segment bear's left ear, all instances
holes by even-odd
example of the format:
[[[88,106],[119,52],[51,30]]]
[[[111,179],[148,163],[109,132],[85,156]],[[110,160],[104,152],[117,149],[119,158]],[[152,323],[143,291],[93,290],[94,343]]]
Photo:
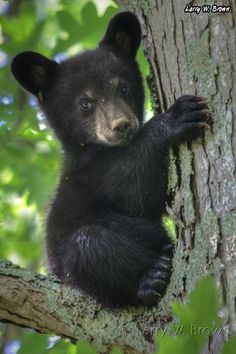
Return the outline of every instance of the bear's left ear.
[[[98,45],[110,45],[120,50],[125,55],[133,58],[135,57],[141,41],[141,28],[138,20],[135,15],[130,12],[122,12],[113,17],[110,22],[107,29],[104,37]]]

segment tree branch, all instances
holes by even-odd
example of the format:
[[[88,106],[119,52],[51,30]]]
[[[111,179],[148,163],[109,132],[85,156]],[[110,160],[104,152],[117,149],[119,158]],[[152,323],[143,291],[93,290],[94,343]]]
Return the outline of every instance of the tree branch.
[[[43,333],[53,333],[57,335],[75,340],[83,339],[94,344],[99,352],[107,352],[114,345],[120,345],[126,353],[145,353],[153,351],[153,344],[150,343],[150,328],[154,313],[150,317],[150,312],[143,309],[112,310],[104,309],[93,300],[80,294],[78,291],[60,283],[55,277],[42,275],[30,272],[29,270],[21,268],[8,261],[0,261],[0,321],[12,323],[24,327],[29,327]],[[149,327],[149,333],[146,331]],[[149,323],[147,320],[149,316]]]

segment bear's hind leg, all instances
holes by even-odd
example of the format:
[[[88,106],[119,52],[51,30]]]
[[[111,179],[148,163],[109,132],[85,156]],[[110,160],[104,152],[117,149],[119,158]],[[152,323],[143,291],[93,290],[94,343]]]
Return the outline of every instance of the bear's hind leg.
[[[154,265],[141,279],[139,283],[138,296],[141,303],[148,306],[154,305],[164,295],[167,286],[169,282],[172,271],[173,245],[168,245],[162,248],[161,253],[157,261]]]

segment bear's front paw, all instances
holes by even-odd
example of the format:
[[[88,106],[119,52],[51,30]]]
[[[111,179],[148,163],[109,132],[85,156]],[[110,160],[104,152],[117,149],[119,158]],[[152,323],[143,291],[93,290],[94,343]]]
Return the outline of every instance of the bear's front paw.
[[[169,245],[162,248],[162,253],[158,260],[146,275],[142,277],[139,283],[138,296],[139,300],[143,305],[151,306],[158,302],[165,292],[167,286],[169,282],[172,270],[173,246],[174,245]]]
[[[188,95],[186,95],[179,98],[172,107],[168,111],[169,115],[169,128],[170,136],[174,144],[177,143],[177,144],[186,141],[190,141],[200,136],[204,128],[209,128],[207,120],[209,113],[208,103],[206,98]]]

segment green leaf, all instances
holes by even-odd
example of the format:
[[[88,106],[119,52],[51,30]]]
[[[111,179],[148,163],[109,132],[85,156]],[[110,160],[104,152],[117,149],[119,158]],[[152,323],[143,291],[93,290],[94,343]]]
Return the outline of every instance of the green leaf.
[[[196,287],[191,293],[187,304],[174,303],[172,307],[174,312],[180,320],[182,324],[186,327],[185,330],[189,330],[191,332],[193,326],[202,327],[216,328],[219,321],[217,318],[217,313],[219,309],[219,295],[218,290],[215,285],[214,278],[209,276],[203,279],[198,283]]]
[[[77,345],[77,354],[98,354],[96,350],[93,346],[88,343],[84,341],[79,341]]]
[[[95,4],[90,1],[89,2],[85,2],[85,4],[82,8],[80,18],[76,17],[76,13],[72,13],[66,8],[62,10],[56,12],[56,16],[61,35],[58,39],[57,44],[53,51],[54,54],[62,52],[68,49],[74,45],[78,45],[78,44],[84,48],[91,48],[96,47],[99,42],[103,36],[108,23],[111,17],[117,13],[118,9],[112,6],[109,6],[102,17],[99,16]]]
[[[163,222],[164,226],[170,237],[171,237],[174,242],[176,241],[176,229],[175,224],[171,218],[169,216],[165,215],[164,217],[163,215]]]
[[[0,18],[0,21],[2,28],[3,33],[9,35],[13,40],[20,41],[24,40],[31,32],[35,24],[35,9],[34,2],[23,1],[22,5],[20,8],[20,12],[17,17],[3,16],[3,14]]]
[[[16,354],[44,354],[48,344],[49,335],[45,335],[36,333],[27,333],[25,334],[24,334],[21,340],[21,346],[18,353]]]
[[[222,354],[235,354],[236,346],[236,336],[235,334],[231,336],[224,346]]]
[[[158,354],[182,354],[184,353],[199,354],[204,345],[207,343],[208,337],[214,334],[221,326],[221,322],[217,315],[220,307],[219,298],[219,293],[214,281],[213,277],[209,276],[200,281],[190,295],[186,304],[174,303],[172,307],[173,311],[177,318],[176,323],[159,332],[156,339],[158,350]]]

